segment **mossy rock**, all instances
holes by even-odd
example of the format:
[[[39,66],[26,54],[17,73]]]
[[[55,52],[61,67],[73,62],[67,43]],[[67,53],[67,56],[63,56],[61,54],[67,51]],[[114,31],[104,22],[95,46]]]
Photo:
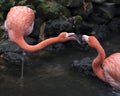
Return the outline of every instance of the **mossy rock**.
[[[61,17],[59,16],[69,17],[70,15],[70,14],[69,10],[65,7],[55,2],[47,1],[45,2],[40,4],[38,8],[39,13],[40,17],[42,14],[42,17],[40,18],[47,19],[55,19]]]
[[[83,0],[54,0],[57,2],[67,7],[75,7],[73,8],[81,7],[83,4]]]
[[[77,24],[81,24],[82,20],[83,20],[82,16],[78,15],[76,16],[75,17],[75,23]]]

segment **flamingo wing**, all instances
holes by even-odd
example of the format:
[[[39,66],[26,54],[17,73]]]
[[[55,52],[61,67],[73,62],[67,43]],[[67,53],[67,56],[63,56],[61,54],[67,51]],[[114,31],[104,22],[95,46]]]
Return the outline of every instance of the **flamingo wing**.
[[[107,82],[111,85],[117,88],[118,89],[120,89],[120,53],[116,53],[114,54],[113,54],[104,60],[103,65],[104,74]]]
[[[15,32],[13,34],[16,35],[14,34],[18,35],[17,34],[27,35],[31,33],[32,31],[33,24],[34,18],[34,14],[33,10],[25,6],[14,6],[16,7],[12,7],[8,13],[7,16],[5,23],[5,26],[8,31],[8,33],[12,31]],[[18,32],[19,30],[19,34]],[[13,33],[9,33],[11,34]]]

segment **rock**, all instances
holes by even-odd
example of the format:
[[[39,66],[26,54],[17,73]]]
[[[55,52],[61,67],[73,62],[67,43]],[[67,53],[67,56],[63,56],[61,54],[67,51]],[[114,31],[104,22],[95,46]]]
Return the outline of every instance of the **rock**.
[[[21,60],[22,56],[19,54],[22,54],[23,51],[19,46],[12,42],[8,40],[7,40],[3,42],[1,42],[0,47],[0,53],[2,56],[2,58],[10,62],[11,63],[17,64],[21,64]],[[34,39],[29,37],[26,37],[25,39],[28,44],[33,45],[37,43],[38,42]]]
[[[64,31],[65,33],[65,31],[68,32],[73,32],[73,27],[72,23],[69,22],[64,20],[57,19],[55,20],[50,20],[47,22],[46,23],[45,29],[45,33],[47,37],[51,37],[59,35],[60,33]]]
[[[106,0],[85,0],[86,2],[90,2],[98,4],[101,4],[108,1]]]
[[[118,11],[114,11],[116,17],[117,15],[119,18],[120,14],[120,10],[119,12],[120,8],[120,4],[115,4],[115,8],[117,9],[114,9]]]
[[[39,39],[40,29],[41,26],[43,22],[41,19],[37,18],[36,18],[34,22],[34,25],[32,33],[28,36],[37,40]]]
[[[102,9],[97,8],[91,13],[93,14],[89,15],[89,17],[87,19],[88,22],[93,23],[101,24],[108,23],[109,22],[109,18],[105,19],[107,18],[103,16],[106,14]],[[108,15],[108,17],[109,17],[109,16]]]
[[[44,20],[55,19],[63,16],[68,17],[70,16],[70,11],[65,7],[58,3],[49,1],[47,1],[43,3],[40,3],[38,10],[39,8],[38,12],[40,13],[36,14],[40,16],[40,18],[42,18]]]
[[[74,28],[73,29],[73,24],[70,22],[63,19],[57,19],[53,20],[50,20],[46,22],[45,27],[43,38],[45,39],[58,36],[61,32],[73,32]],[[45,48],[45,50],[50,51],[59,51],[64,49],[66,44],[67,43],[56,43],[51,45],[50,45]]]
[[[99,3],[103,3],[107,0],[91,0],[92,2]]]
[[[3,59],[4,58],[0,58],[0,73],[6,72],[5,71],[9,68],[5,65],[7,65]],[[1,78],[1,77],[0,76],[0,78]]]
[[[109,37],[111,31],[109,29],[107,25],[103,24],[104,25],[96,25],[93,27],[93,31],[89,34],[92,35],[97,36],[95,37],[101,41],[108,37]]]
[[[22,49],[16,44],[15,43],[8,40],[6,40],[0,43],[0,53],[9,52],[18,52],[18,53],[22,51]],[[29,37],[26,37],[25,39],[27,43],[33,45],[37,43],[38,42],[34,39]]]
[[[87,2],[88,6],[87,6],[86,10],[83,9],[83,0],[38,0],[38,1],[32,1],[32,3],[31,2],[27,2],[28,5],[35,11],[35,25],[32,34],[25,38],[28,43],[32,45],[37,44],[39,41],[40,40],[40,43],[41,41],[51,37],[58,36],[62,31],[74,32],[79,35],[80,37],[82,34],[93,35],[97,37],[99,40],[104,40],[104,38],[107,38],[111,33],[113,34],[120,31],[120,0],[85,0]],[[0,42],[0,52],[1,54],[4,54],[5,58],[7,58],[8,59],[8,61],[11,61],[11,62],[15,61],[15,62],[21,62],[19,61],[21,57],[19,53],[21,53],[22,51],[20,47],[13,43],[14,43],[7,40],[3,40],[4,38],[2,38],[3,37],[3,30],[0,30],[1,32],[0,32],[1,42]],[[56,44],[53,44],[46,47],[45,50],[47,50],[47,51],[59,51],[59,50],[63,50],[65,47],[72,47],[85,51],[89,50],[89,47],[87,46],[87,44],[82,44],[80,48],[80,45],[76,41],[69,41],[65,43],[56,43]],[[19,3],[21,2],[23,5],[26,5],[26,1],[25,2],[22,2],[20,1],[20,2],[17,2],[17,1],[14,3],[15,2],[1,1],[1,4],[7,4],[5,8],[2,8],[1,15],[0,15],[1,23],[0,24],[3,23],[3,20],[5,20],[5,18],[2,18],[5,17],[10,7],[12,7],[14,4],[19,5]],[[10,4],[7,4],[7,3],[10,3]],[[15,56],[12,56],[12,55],[15,55]],[[9,52],[11,52],[10,54]]]
[[[114,4],[112,3],[104,3],[102,4],[93,4],[94,9],[93,10],[91,14],[90,14],[86,20],[89,22],[93,23],[102,24],[107,23],[114,17],[116,13],[115,12],[116,8]]]
[[[45,48],[44,50],[51,52],[59,52],[60,50],[64,50],[65,48],[65,47],[64,43],[56,43],[51,45],[50,45]]]
[[[19,65],[22,64],[22,57],[23,59],[22,54],[21,55],[17,53],[11,52],[6,52],[2,54],[4,59],[10,63]]]
[[[83,16],[77,15],[75,16],[74,16],[70,18],[68,18],[68,21],[71,22],[74,26],[73,25],[74,31],[75,33],[80,35],[83,34],[89,34],[91,32],[94,25],[95,24],[90,24],[84,21],[85,20],[81,17]]]
[[[83,5],[83,0],[54,0],[57,2],[67,7],[79,7]]]
[[[81,17],[84,19],[86,19],[93,11],[93,6],[92,2],[87,2],[88,5],[87,6],[85,11],[83,7],[85,6],[83,6],[74,8],[70,7],[69,9],[72,15],[70,18],[73,16],[73,17],[77,15],[83,16]]]
[[[104,12],[103,17],[107,19],[112,19],[115,15],[116,8],[115,7],[114,3],[104,3],[103,5],[99,7],[100,10]]]
[[[120,4],[120,0],[107,0],[107,2],[118,3]]]
[[[3,41],[5,42],[1,42],[0,47],[0,53],[9,52],[21,52],[21,48],[14,43],[8,40]]]
[[[119,33],[120,31],[120,18],[118,17],[115,18],[114,17],[108,25],[109,29],[114,33],[117,33],[115,32]]]
[[[89,57],[85,57],[87,58],[83,58],[82,60],[74,60],[71,66],[74,70],[78,71],[78,72],[83,74],[84,73],[86,75],[94,75],[94,72],[93,74],[91,63],[92,65],[92,61]]]

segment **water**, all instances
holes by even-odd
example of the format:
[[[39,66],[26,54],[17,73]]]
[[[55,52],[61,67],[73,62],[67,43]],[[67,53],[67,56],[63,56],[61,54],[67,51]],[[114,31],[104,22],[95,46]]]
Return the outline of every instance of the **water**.
[[[40,52],[31,54],[28,54],[29,58],[29,62],[26,62],[29,64],[25,64],[24,68],[24,72],[23,85],[25,85],[21,87],[19,82],[21,75],[21,66],[9,65],[7,70],[1,74],[3,78],[4,79],[0,79],[0,96],[120,96],[120,92],[112,88],[112,87],[98,79],[97,77],[91,76],[86,76],[79,73],[75,71],[71,70],[70,66],[73,61],[75,60],[79,60],[85,57],[89,56],[92,58],[94,58],[96,54],[96,50],[92,50],[88,52],[80,52],[79,50],[69,49],[68,49],[57,53],[48,53],[44,55],[39,54],[42,52]],[[110,39],[105,42],[104,42],[103,46],[105,49],[107,53],[107,55],[110,55],[112,53],[119,51],[120,47],[119,40],[120,42],[119,36],[115,37]],[[8,62],[3,62],[6,63]]]

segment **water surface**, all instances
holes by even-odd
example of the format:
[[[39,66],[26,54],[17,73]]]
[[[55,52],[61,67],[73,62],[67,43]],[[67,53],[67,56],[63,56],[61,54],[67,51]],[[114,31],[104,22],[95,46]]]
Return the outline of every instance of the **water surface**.
[[[3,79],[0,79],[0,96],[120,96],[120,92],[112,88],[112,87],[98,79],[97,77],[91,76],[86,76],[72,70],[71,69],[70,67],[73,61],[75,60],[79,60],[85,57],[89,56],[93,59],[96,55],[96,51],[92,49],[88,52],[82,52],[78,50],[70,49],[66,49],[66,50],[55,53],[49,53],[45,55],[41,55],[38,53],[33,53],[32,55],[28,55],[29,57],[29,62],[26,63],[30,63],[24,66],[24,71],[23,86],[21,86],[20,75],[21,70],[21,66],[12,65],[8,66],[8,69],[3,73],[1,73],[1,75]],[[109,40],[106,40],[106,42],[104,42],[103,46],[108,55],[115,52],[120,51],[120,40],[119,36],[115,36]]]

